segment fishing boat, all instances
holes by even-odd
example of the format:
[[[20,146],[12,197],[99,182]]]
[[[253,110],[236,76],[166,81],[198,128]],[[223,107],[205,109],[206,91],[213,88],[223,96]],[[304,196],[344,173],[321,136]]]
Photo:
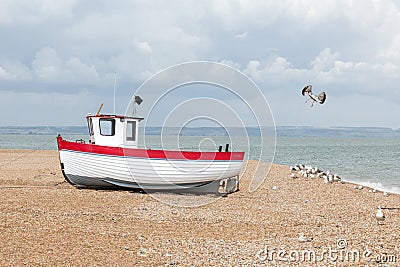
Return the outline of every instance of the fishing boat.
[[[57,141],[62,173],[69,183],[79,188],[88,188],[141,189],[147,191],[182,191],[198,193],[231,193],[238,190],[239,182],[239,174],[243,164],[244,152],[229,152],[229,143],[222,152],[222,145],[215,151],[197,151],[165,150],[142,148],[138,145],[139,123],[143,118],[134,116],[106,115],[98,113],[94,115],[90,114],[86,116],[90,138],[87,142],[83,140],[70,141],[64,140],[59,134]]]

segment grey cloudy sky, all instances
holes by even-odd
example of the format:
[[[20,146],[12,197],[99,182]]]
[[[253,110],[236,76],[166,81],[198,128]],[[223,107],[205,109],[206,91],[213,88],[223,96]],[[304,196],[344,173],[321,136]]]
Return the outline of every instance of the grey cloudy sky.
[[[232,1],[124,1],[33,0],[29,1],[9,0],[0,0],[0,125],[84,125],[84,115],[95,112],[101,102],[105,102],[105,111],[112,112],[114,73],[118,74],[117,111],[123,113],[132,94],[140,84],[153,74],[169,66],[189,61],[203,60],[224,63],[237,68],[254,80],[269,102],[277,125],[348,126],[379,126],[400,128],[400,2],[393,0],[364,0]],[[324,105],[311,108],[299,92],[306,84],[312,84],[316,93],[326,91],[328,97]]]

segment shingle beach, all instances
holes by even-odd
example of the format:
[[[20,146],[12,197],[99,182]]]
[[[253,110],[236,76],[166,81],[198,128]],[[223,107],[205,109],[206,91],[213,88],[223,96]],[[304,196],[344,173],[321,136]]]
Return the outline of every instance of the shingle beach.
[[[252,172],[257,162],[250,160],[241,178],[240,191],[224,197],[164,194],[158,193],[154,195],[128,191],[78,189],[65,182],[59,166],[58,153],[54,151],[0,150],[0,266],[231,266],[400,266],[400,195],[390,194],[386,196],[381,192],[371,193],[368,188],[356,189],[354,184],[337,182],[325,184],[322,179],[301,178],[291,179],[288,166],[273,165],[263,184],[254,192],[250,193],[248,189]],[[198,207],[185,208],[169,205],[157,200],[154,196],[180,201],[189,201],[193,198],[209,198],[211,203]],[[375,217],[378,205],[383,208],[386,220],[379,222]]]

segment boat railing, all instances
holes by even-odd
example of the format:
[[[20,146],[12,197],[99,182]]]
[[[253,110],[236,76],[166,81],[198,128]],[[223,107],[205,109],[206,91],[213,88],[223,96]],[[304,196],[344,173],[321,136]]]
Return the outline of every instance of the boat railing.
[[[202,149],[198,149],[200,148],[196,146],[178,147],[180,148],[172,147],[166,147],[158,146],[150,147],[152,148],[143,145],[139,145],[136,147],[140,149],[153,150],[170,150],[185,151],[204,152],[231,152],[229,151],[230,149],[229,144],[227,144],[226,143],[224,151],[223,148],[222,150],[223,146],[215,147],[214,146],[204,147]]]

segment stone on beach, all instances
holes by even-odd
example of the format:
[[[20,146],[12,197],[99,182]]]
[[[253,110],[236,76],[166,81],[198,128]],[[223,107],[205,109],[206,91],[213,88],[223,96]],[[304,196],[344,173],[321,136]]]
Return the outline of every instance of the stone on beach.
[[[305,233],[299,233],[298,241],[303,243],[306,242],[310,242],[314,239],[313,238],[307,237],[303,234]]]

